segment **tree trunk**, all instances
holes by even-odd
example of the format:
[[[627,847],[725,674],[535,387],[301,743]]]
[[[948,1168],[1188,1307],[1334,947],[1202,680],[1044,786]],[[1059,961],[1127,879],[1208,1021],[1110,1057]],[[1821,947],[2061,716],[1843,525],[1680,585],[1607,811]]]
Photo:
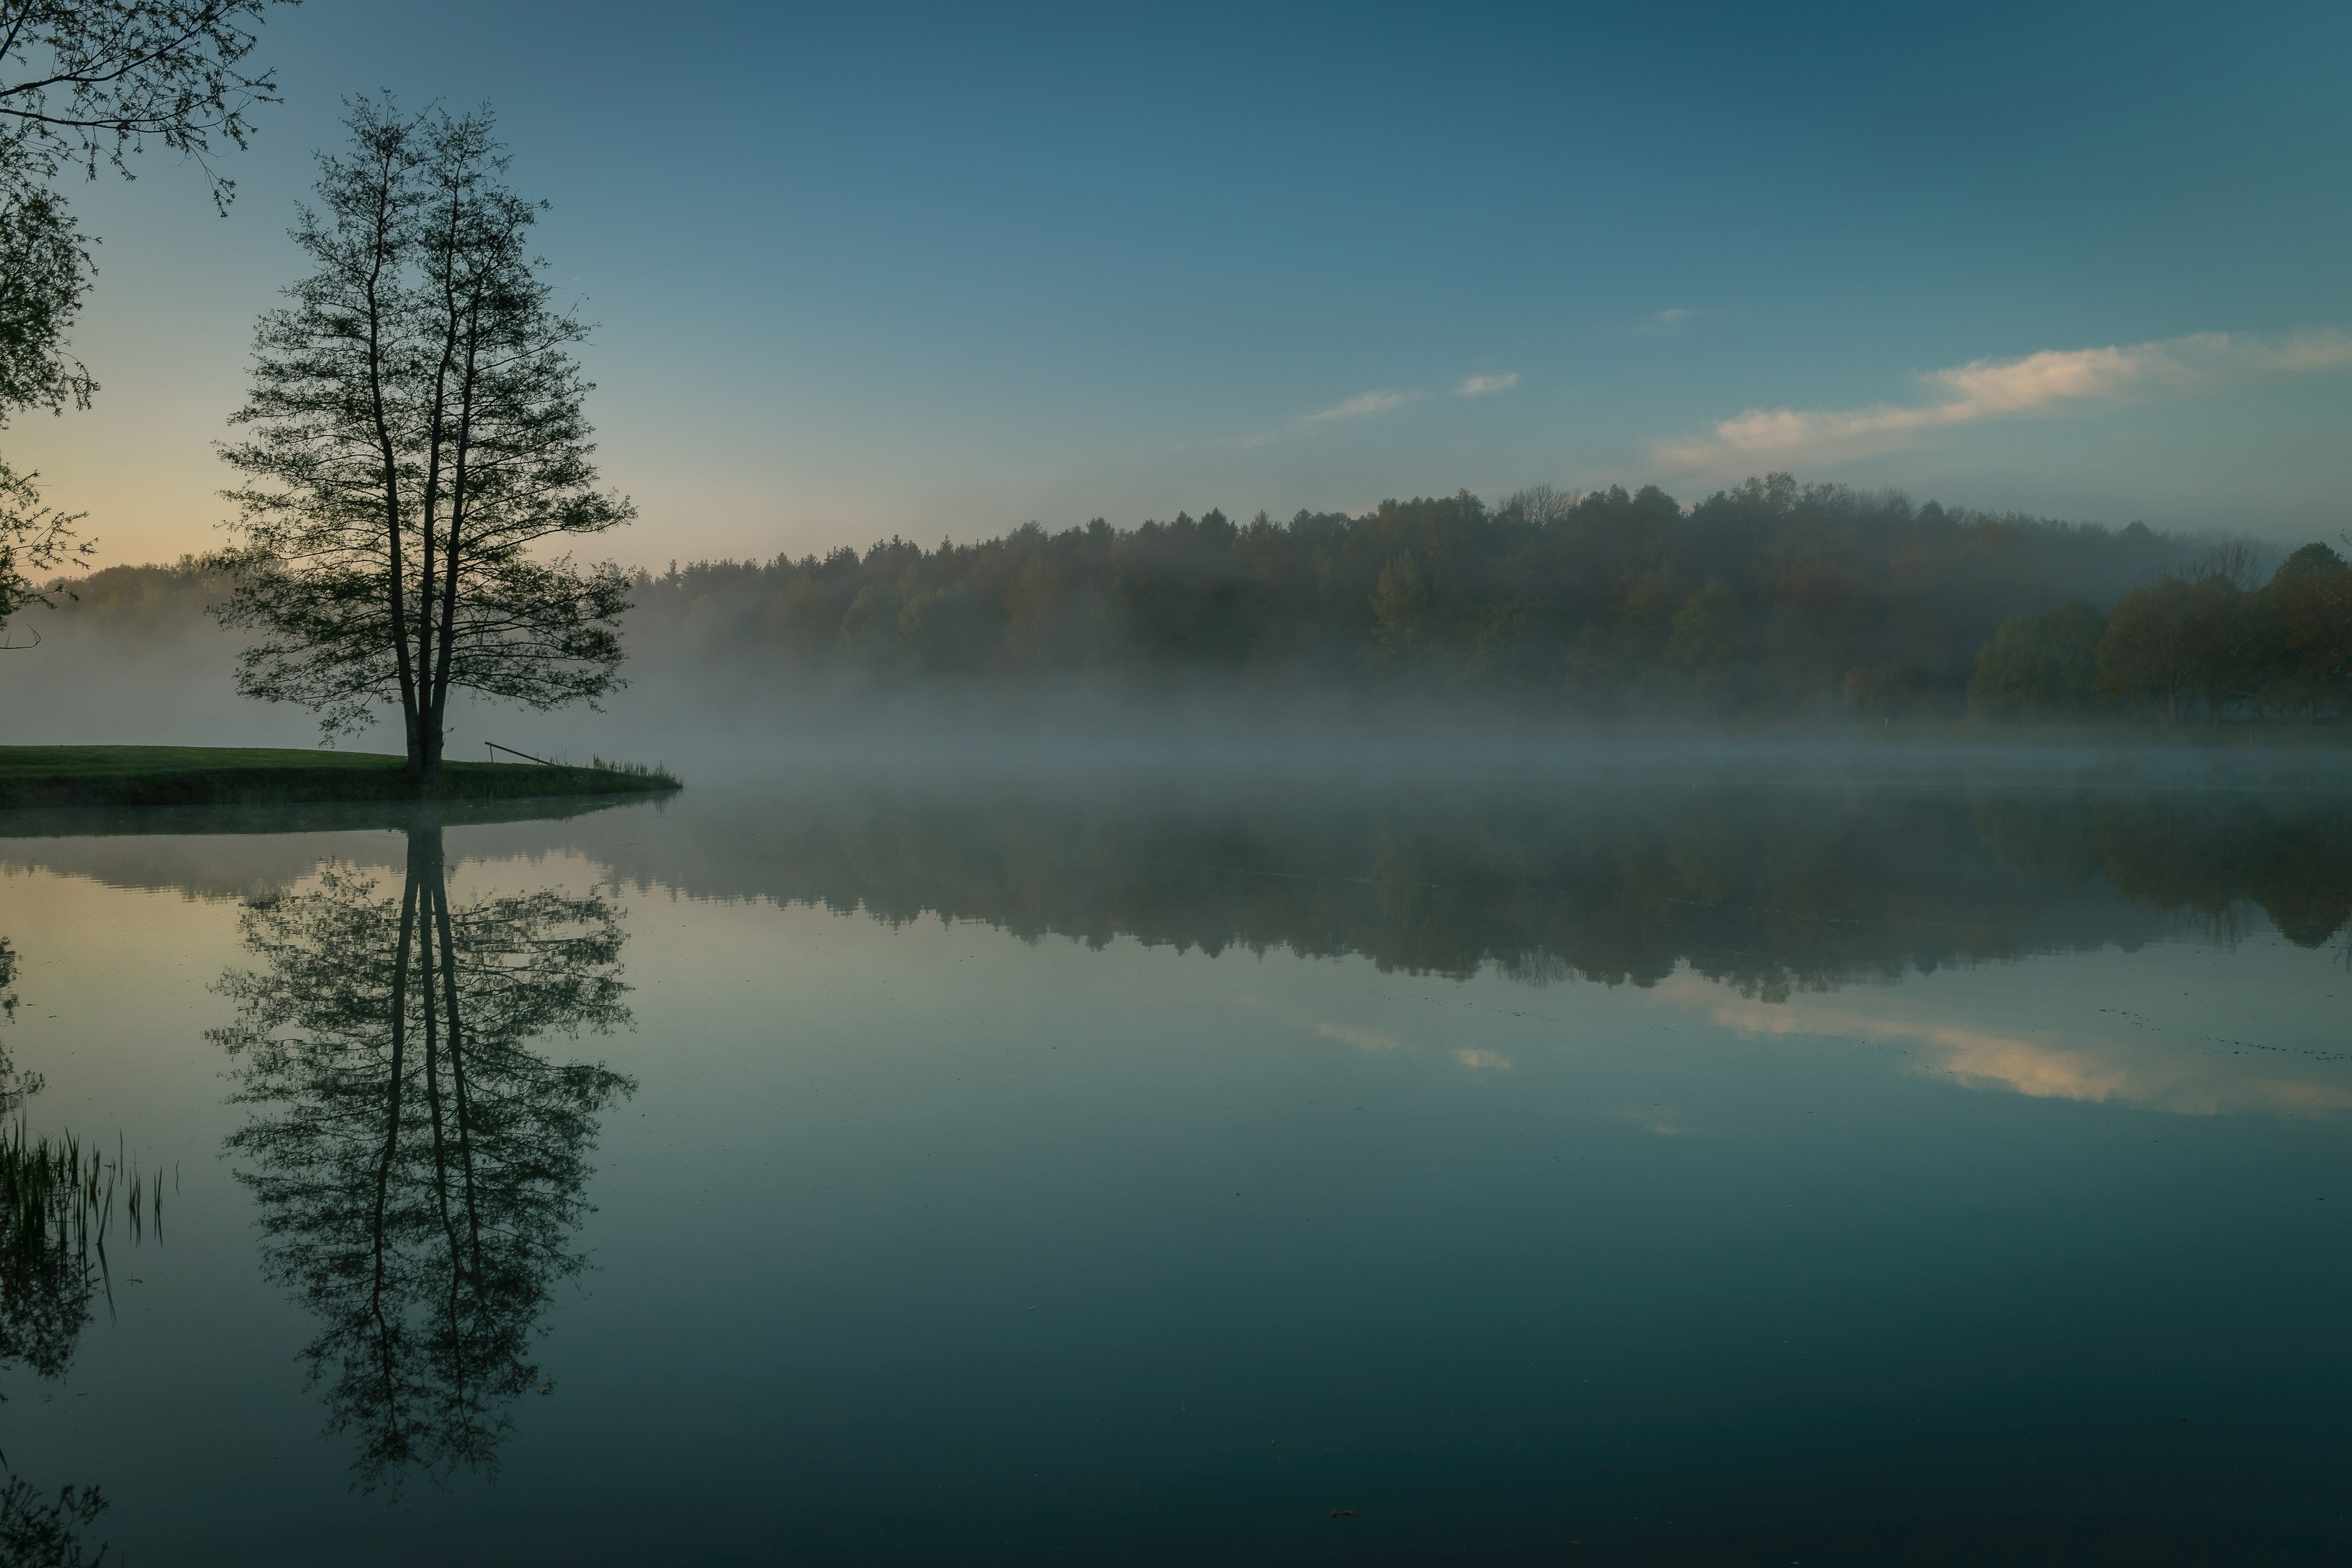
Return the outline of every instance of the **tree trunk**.
[[[445,702],[428,699],[424,709],[425,716],[422,740],[422,778],[427,780],[436,780],[441,777],[446,741]]]

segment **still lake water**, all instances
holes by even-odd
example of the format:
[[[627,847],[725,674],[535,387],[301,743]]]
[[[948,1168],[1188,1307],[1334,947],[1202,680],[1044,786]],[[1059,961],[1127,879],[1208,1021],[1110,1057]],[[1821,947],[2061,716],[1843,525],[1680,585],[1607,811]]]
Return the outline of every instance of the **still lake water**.
[[[20,958],[4,1046],[33,1133],[73,1132],[167,1179],[162,1238],[116,1229],[89,1305],[9,1303],[0,1451],[37,1488],[98,1485],[112,1506],[85,1531],[138,1563],[1721,1562],[2323,1562],[2352,1552],[2351,808],[2342,789],[1837,785],[1657,776],[1473,787],[1289,780],[1050,789],[796,779],[516,821],[304,810],[0,818],[0,932]],[[46,1309],[68,1320],[43,1376],[24,1327]]]

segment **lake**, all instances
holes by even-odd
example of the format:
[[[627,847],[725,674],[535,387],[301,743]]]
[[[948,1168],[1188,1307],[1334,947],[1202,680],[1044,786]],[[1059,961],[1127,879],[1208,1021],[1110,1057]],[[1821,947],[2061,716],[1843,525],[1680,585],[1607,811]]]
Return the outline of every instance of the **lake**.
[[[162,1201],[112,1199],[101,1260],[9,1265],[0,1434],[19,1510],[96,1485],[110,1507],[69,1529],[140,1563],[877,1563],[2327,1562],[2352,1552],[2352,800],[2340,787],[2032,777],[1862,781],[1666,768],[1461,782],[1433,772],[1066,778],[719,774],[667,800],[401,818],[362,809],[19,814],[0,823],[0,933],[16,956],[5,1070],[26,1137],[73,1135]]]

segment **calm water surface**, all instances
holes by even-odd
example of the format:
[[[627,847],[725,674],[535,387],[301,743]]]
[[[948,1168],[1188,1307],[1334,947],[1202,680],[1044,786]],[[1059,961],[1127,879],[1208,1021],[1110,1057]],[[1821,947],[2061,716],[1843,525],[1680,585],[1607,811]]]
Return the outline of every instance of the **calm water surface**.
[[[162,1236],[115,1223],[100,1274],[5,1270],[0,1451],[40,1493],[95,1484],[111,1506],[82,1532],[139,1563],[974,1563],[2333,1561],[2352,1551],[2352,1263],[2351,813],[2340,791],[1701,783],[1662,778],[1477,788],[1275,781],[1157,789],[786,780],[522,821],[329,810],[0,820],[0,930],[19,960],[1,1045],[26,1128],[103,1143],[166,1185]]]

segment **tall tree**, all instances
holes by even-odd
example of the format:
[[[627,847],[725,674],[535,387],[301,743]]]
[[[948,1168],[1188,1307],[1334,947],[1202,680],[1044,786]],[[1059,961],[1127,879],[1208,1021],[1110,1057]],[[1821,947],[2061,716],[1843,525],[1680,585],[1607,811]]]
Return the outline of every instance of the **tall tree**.
[[[348,155],[322,155],[318,209],[304,209],[292,235],[318,269],[286,291],[292,303],[264,317],[257,333],[252,393],[233,420],[253,433],[223,455],[252,482],[230,494],[243,507],[240,541],[221,559],[242,578],[222,617],[263,634],[241,657],[240,691],[313,707],[329,737],[365,727],[378,704],[400,707],[412,777],[438,776],[452,692],[465,690],[541,708],[597,698],[616,685],[626,580],[610,563],[584,570],[546,551],[551,541],[607,531],[635,516],[626,499],[597,489],[583,374],[571,350],[587,329],[556,305],[526,242],[540,207],[509,191],[489,114],[401,116],[387,98],[353,108]]]
[[[67,347],[68,332],[94,277],[93,240],[80,230],[58,185],[73,170],[94,179],[102,161],[129,179],[129,157],[156,144],[195,163],[208,181],[216,206],[225,213],[235,191],[212,161],[223,151],[246,146],[255,107],[278,99],[273,75],[243,70],[268,5],[299,0],[0,0],[0,425],[22,411],[87,406],[97,383]],[[39,575],[94,552],[94,542],[76,538],[82,517],[44,506],[34,472],[19,473],[0,458],[0,626],[26,603],[45,602]]]

